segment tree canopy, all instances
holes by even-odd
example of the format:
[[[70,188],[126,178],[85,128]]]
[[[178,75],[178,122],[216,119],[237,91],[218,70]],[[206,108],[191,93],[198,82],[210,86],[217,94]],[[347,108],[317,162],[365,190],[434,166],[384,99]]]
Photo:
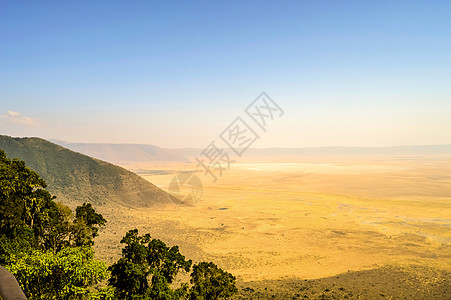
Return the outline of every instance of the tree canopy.
[[[97,213],[89,202],[75,208],[75,216],[70,208],[61,203],[55,202],[55,198],[46,189],[46,183],[36,172],[26,167],[25,162],[17,159],[8,159],[4,152],[0,150],[0,264],[4,265],[17,279],[28,299],[107,299],[222,299],[229,298],[238,291],[235,286],[235,277],[219,268],[213,263],[202,262],[194,266],[191,275],[191,285],[187,282],[179,284],[174,289],[173,284],[179,272],[189,273],[193,262],[180,253],[178,246],[168,246],[161,240],[151,238],[150,234],[139,235],[137,229],[129,230],[120,242],[124,244],[121,258],[108,268],[105,263],[95,259],[92,247],[101,227],[106,225],[106,221],[101,214]],[[103,281],[103,289],[94,286]]]
[[[105,225],[106,221],[101,215],[96,213],[90,204],[86,204],[76,209],[77,213],[74,220],[71,209],[61,203],[56,203],[49,192],[45,190],[46,184],[38,174],[26,166],[24,161],[8,159],[4,152],[0,150],[0,264],[4,265],[17,279],[29,299],[84,299],[98,294],[101,291],[93,292],[89,288],[94,284],[107,278],[107,267],[105,263],[94,259],[93,250],[89,247],[93,244],[92,239],[97,235],[98,227]],[[87,228],[81,235],[79,229],[81,223]]]
[[[228,298],[235,294],[237,290],[235,283],[236,278],[231,274],[224,271],[211,262],[202,262],[193,266],[193,271],[191,274],[191,282],[193,285],[190,291],[190,299],[223,299]]]
[[[179,299],[188,290],[185,284],[180,289],[172,290],[170,285],[179,271],[189,272],[192,264],[192,260],[186,260],[184,256],[179,252],[178,246],[168,247],[163,241],[156,239],[152,239],[148,233],[140,237],[137,229],[129,231],[121,241],[125,246],[122,251],[122,258],[110,267],[111,273],[110,284],[115,287],[117,297],[121,299]]]

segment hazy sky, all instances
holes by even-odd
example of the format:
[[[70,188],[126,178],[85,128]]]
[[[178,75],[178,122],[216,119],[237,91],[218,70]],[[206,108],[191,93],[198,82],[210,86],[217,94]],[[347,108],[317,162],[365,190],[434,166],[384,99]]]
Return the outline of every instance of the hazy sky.
[[[377,146],[451,143],[451,1],[137,1],[0,1],[0,133],[16,136],[36,136],[80,142],[148,143],[164,147],[204,147],[218,136],[260,92],[265,91],[286,111],[283,116],[268,125],[268,129],[253,146],[260,147],[351,146]]]

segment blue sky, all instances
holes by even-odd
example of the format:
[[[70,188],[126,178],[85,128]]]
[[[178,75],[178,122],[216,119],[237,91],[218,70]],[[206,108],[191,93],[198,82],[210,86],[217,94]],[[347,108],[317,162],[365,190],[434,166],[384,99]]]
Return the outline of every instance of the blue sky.
[[[216,137],[262,91],[266,91],[285,111],[285,115],[273,123],[255,147],[352,146],[378,146],[451,143],[451,1],[180,1],[164,2],[142,1],[0,1],[0,133],[17,136],[38,136],[80,142],[147,143],[167,147],[203,147]]]

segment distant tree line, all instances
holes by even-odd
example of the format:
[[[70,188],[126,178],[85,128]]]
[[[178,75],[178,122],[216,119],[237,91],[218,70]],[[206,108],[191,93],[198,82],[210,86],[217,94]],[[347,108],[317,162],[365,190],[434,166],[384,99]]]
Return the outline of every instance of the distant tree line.
[[[103,262],[95,259],[92,247],[101,227],[105,226],[107,222],[88,202],[75,208],[75,216],[71,209],[59,202],[46,190],[46,183],[36,172],[26,167],[25,162],[17,159],[8,159],[4,152],[0,149],[0,263],[14,275],[29,299],[134,299],[228,299],[236,293],[235,276],[218,268],[213,262],[201,262],[194,265],[181,254],[177,246],[170,247],[160,240],[151,238],[149,234],[139,235],[138,229],[130,230],[121,241],[124,245],[121,258],[109,267]],[[178,272],[191,272],[190,282],[183,283],[177,288],[172,287]]]

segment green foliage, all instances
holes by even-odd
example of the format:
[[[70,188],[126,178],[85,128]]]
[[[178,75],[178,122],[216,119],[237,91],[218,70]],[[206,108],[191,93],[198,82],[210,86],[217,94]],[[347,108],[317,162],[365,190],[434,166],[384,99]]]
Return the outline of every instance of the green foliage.
[[[93,250],[89,247],[66,247],[56,254],[52,251],[46,251],[34,250],[30,252],[12,254],[6,267],[16,278],[21,285],[25,293],[29,299],[85,299],[93,293],[89,291],[89,286],[107,277],[107,268],[106,264],[93,258]]]
[[[14,240],[27,236],[29,246],[33,246],[44,250],[51,249],[56,252],[67,246],[77,246],[92,245],[100,227],[105,225],[106,221],[101,214],[96,213],[91,204],[85,203],[81,206],[77,207],[74,221],[71,209],[61,203],[56,203],[48,191],[44,190],[46,183],[37,173],[26,167],[24,161],[7,159],[4,152],[0,150],[0,238]],[[5,245],[0,244],[0,262],[7,249]]]
[[[66,206],[61,203],[57,203],[53,202],[47,207],[45,211],[46,217],[40,225],[39,230],[39,236],[42,249],[47,250],[49,249],[54,251],[55,253],[61,250],[63,247],[70,246],[70,242],[69,238],[71,233],[72,227],[72,212],[70,208]]]
[[[5,234],[0,234],[0,265],[5,265],[11,254],[17,253],[25,251],[30,251],[36,244],[34,234],[29,230],[23,232],[19,235],[12,239],[8,238]]]
[[[187,290],[186,286],[176,290],[173,290],[170,285],[179,271],[189,272],[192,262],[191,260],[185,260],[185,258],[179,251],[178,246],[169,247],[161,241],[156,239],[151,239],[149,234],[138,236],[138,230],[134,229],[129,231],[120,242],[126,244],[122,251],[122,258],[110,267],[111,273],[110,283],[116,290],[116,297],[120,299],[179,299]]]
[[[144,299],[168,300],[172,300],[185,299],[188,294],[188,285],[184,284],[179,288],[174,290],[167,281],[166,278],[158,273],[153,274],[151,281],[151,288],[147,290],[147,292]]]
[[[159,239],[151,239],[149,234],[140,236],[137,229],[129,231],[121,241],[125,246],[122,251],[122,257],[110,267],[111,275],[109,282],[115,289],[115,299],[188,299],[228,299],[238,291],[235,285],[235,277],[219,268],[213,263],[202,262],[194,266],[191,276],[192,286],[190,290],[188,283],[183,283],[179,289],[173,289],[171,285],[180,270],[189,272],[192,264],[192,260],[187,260],[179,251],[177,246],[169,247]]]
[[[98,231],[100,227],[105,225],[106,221],[101,214],[97,214],[90,203],[84,203],[83,205],[76,208],[76,214],[74,223],[73,228],[73,238],[75,245],[79,246],[86,245],[94,245],[93,239],[98,235]]]
[[[26,167],[24,161],[7,159],[4,152],[0,150],[0,261],[17,279],[29,299],[90,299],[101,300],[124,299],[214,299],[227,298],[236,293],[235,278],[212,263],[201,263],[194,266],[191,276],[192,288],[186,282],[176,289],[171,286],[180,271],[190,272],[192,260],[186,260],[177,246],[168,247],[165,243],[146,234],[140,237],[137,229],[130,230],[121,241],[125,246],[122,251],[122,257],[108,269],[111,274],[108,287],[94,289],[93,285],[108,277],[107,267],[104,263],[94,259],[92,247],[93,240],[98,234],[99,228],[105,225],[106,221],[101,214],[96,213],[91,204],[86,203],[76,208],[74,217],[71,209],[61,203],[56,203],[49,192],[45,190],[46,184],[37,173]]]
[[[76,220],[79,220],[84,222],[89,226],[93,226],[92,231],[93,231],[93,237],[95,237],[99,234],[97,234],[98,228],[93,225],[97,225],[102,226],[106,224],[106,221],[101,214],[96,213],[91,204],[89,203],[84,203],[83,205],[76,208]]]
[[[51,205],[53,199],[51,195],[43,189],[47,186],[37,173],[26,167],[24,161],[7,159],[5,153],[0,149],[0,233],[12,239],[24,234],[27,229],[32,230],[39,237],[40,230],[47,217],[43,210]]]
[[[107,278],[107,266],[102,262],[94,260],[91,247],[93,238],[98,235],[99,227],[104,225],[107,221],[101,215],[96,213],[89,203],[77,208],[75,220],[69,207],[55,202],[53,197],[45,190],[46,184],[37,173],[26,167],[24,161],[7,159],[4,152],[0,150],[0,262],[14,274],[29,299],[86,299],[90,297],[94,299],[112,299],[113,288],[109,287],[96,292],[90,291],[89,287],[99,281]],[[85,229],[82,236],[79,230],[81,224]]]
[[[91,300],[111,300],[115,299],[115,290],[113,287],[109,286],[102,288],[95,292],[91,292],[88,296],[88,299]]]
[[[193,271],[191,274],[191,282],[193,285],[190,291],[190,299],[204,299],[208,300],[228,298],[232,296],[238,291],[235,285],[236,278],[231,274],[224,271],[211,262],[202,262],[193,266]]]

